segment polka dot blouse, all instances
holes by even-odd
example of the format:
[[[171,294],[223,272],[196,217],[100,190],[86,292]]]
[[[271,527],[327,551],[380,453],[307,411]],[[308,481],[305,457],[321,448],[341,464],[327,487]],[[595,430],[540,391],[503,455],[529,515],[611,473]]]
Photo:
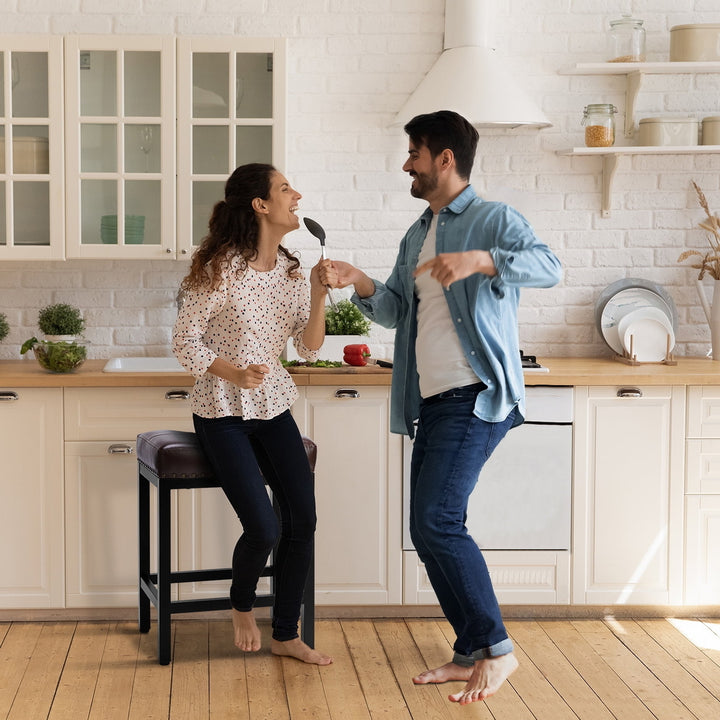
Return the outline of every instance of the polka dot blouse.
[[[206,288],[190,291],[186,295],[173,330],[173,351],[184,368],[196,378],[191,395],[191,412],[206,418],[238,416],[248,419],[271,419],[288,409],[298,397],[298,391],[291,377],[278,359],[289,337],[294,337],[298,355],[310,361],[317,360],[317,351],[309,350],[301,340],[310,315],[310,288],[304,277],[288,277],[289,260],[279,252],[275,268],[267,272],[258,272],[249,267],[241,270],[239,258],[234,259],[228,268],[223,271],[222,281],[217,291]],[[271,371],[258,388],[244,389],[207,371],[217,356],[242,369],[251,364],[266,364]]]

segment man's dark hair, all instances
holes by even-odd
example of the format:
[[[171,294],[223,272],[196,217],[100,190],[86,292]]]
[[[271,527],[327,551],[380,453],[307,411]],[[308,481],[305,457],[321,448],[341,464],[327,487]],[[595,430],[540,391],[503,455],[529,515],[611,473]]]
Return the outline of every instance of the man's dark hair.
[[[447,148],[454,153],[458,175],[465,180],[469,180],[473,165],[479,137],[477,130],[462,116],[452,111],[443,110],[432,113],[418,115],[412,119],[405,125],[404,129],[415,146],[426,146],[434,158]]]

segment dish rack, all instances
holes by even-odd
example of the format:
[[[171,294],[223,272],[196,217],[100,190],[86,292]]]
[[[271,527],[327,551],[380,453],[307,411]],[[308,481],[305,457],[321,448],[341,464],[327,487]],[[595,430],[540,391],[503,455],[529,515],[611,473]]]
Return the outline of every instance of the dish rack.
[[[667,336],[667,345],[665,358],[659,361],[638,361],[634,353],[634,335],[630,335],[630,346],[629,350],[625,350],[622,355],[616,354],[613,359],[623,363],[634,366],[648,364],[660,364],[673,366],[678,364],[672,351],[671,342],[673,341],[669,333]]]

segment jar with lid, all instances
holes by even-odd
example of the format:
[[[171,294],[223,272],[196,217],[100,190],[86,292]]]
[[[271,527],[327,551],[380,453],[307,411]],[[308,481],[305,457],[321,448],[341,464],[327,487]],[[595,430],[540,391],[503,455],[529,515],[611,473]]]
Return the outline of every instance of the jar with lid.
[[[643,26],[643,20],[635,19],[628,15],[623,15],[620,19],[610,21],[608,62],[645,62],[645,30]]]
[[[615,127],[614,116],[618,109],[613,104],[590,104],[585,107],[582,123],[585,128],[585,145],[588,147],[609,147],[613,145],[615,140]]]

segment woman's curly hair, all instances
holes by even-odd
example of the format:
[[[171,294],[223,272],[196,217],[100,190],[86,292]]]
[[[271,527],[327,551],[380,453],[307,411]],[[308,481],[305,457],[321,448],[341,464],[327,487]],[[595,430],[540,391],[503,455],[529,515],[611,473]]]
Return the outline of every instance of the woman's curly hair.
[[[224,271],[235,257],[240,256],[242,260],[240,267],[243,271],[257,256],[259,228],[252,202],[254,198],[269,199],[272,175],[278,171],[270,164],[253,163],[238,167],[227,180],[225,187],[225,198],[215,204],[209,222],[209,231],[193,255],[189,272],[180,284],[181,291],[209,287],[214,290],[218,288]],[[289,276],[297,276],[300,263],[298,258],[281,245],[279,249],[290,261]]]

